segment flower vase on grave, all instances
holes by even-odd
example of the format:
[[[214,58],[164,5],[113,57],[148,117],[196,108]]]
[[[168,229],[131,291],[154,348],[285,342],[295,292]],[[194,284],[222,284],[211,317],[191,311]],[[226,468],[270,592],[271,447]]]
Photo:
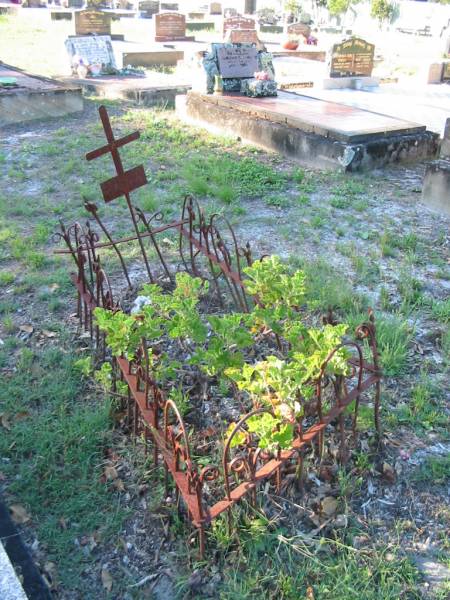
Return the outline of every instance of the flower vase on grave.
[[[299,40],[289,39],[282,43],[282,48],[288,50],[293,50],[293,51],[297,50],[297,49],[299,45]]]

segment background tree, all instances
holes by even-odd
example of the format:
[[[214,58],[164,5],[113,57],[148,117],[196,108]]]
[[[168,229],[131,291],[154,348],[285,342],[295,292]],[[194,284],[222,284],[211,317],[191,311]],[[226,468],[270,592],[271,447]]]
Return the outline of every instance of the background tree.
[[[343,16],[344,20],[349,10],[353,13],[353,18],[357,17],[356,16],[356,12],[353,7],[353,6],[357,4],[362,0],[327,0],[327,6],[331,17],[332,16],[339,17],[338,22],[340,22],[341,15]]]
[[[396,6],[388,0],[371,0],[371,11],[370,13],[373,18],[378,20],[380,26],[385,21],[392,21],[396,11],[395,12]]]
[[[351,0],[328,0],[327,4],[330,15],[335,16],[341,15],[346,13],[350,5]]]
[[[299,1],[297,0],[285,0],[284,4],[284,8],[285,14],[286,12],[288,16],[291,16],[291,20],[296,20],[299,15],[301,11],[301,5]]]

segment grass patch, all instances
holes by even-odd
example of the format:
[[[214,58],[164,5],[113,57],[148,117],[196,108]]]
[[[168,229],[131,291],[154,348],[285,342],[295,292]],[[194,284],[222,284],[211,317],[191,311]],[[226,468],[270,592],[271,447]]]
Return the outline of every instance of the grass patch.
[[[414,481],[431,483],[432,484],[445,484],[450,482],[450,456],[440,456],[438,457],[428,456],[415,472],[412,474],[411,479]]]
[[[282,189],[286,181],[285,176],[249,157],[244,157],[236,159],[226,155],[219,160],[214,156],[205,159],[195,157],[189,160],[182,170],[182,174],[187,184],[189,191],[200,197],[217,197],[226,203],[230,203],[236,200],[241,196],[248,197],[254,197]]]
[[[403,270],[401,270],[399,278],[397,282],[397,289],[402,299],[400,311],[403,313],[407,314],[419,306],[424,304],[426,301],[422,293],[423,289],[423,285],[419,280]]]
[[[9,285],[14,282],[15,278],[15,274],[11,272],[3,271],[1,272],[0,273],[0,286],[5,286]]]
[[[376,319],[377,344],[381,363],[384,374],[388,376],[397,376],[405,373],[407,366],[408,349],[412,339],[413,329],[408,323],[395,315],[390,315]]]
[[[330,201],[329,202],[332,207],[338,209],[346,209],[350,207],[352,203],[352,199],[344,196],[336,195],[334,195],[330,197]]]
[[[450,298],[443,301],[436,301],[432,303],[431,309],[431,313],[434,318],[440,322],[445,323],[450,323]]]
[[[440,344],[442,352],[444,356],[445,365],[450,366],[450,327],[447,327],[442,334]]]
[[[12,428],[0,435],[0,454],[5,460],[2,464],[2,470],[10,482],[6,490],[9,497],[25,506],[36,528],[38,540],[46,547],[49,559],[57,563],[58,573],[65,586],[88,597],[89,591],[84,585],[81,573],[91,561],[74,542],[76,537],[95,534],[105,542],[120,527],[125,514],[117,498],[100,481],[103,453],[111,438],[110,402],[104,398],[94,403],[80,402],[83,390],[79,375],[74,366],[75,358],[56,349],[36,354],[25,348],[21,352],[17,373],[5,378],[0,390],[0,410],[8,416]],[[61,528],[61,518],[67,525]]]
[[[291,262],[299,268],[303,269],[306,275],[306,297],[309,307],[313,310],[325,311],[329,308],[337,310],[343,315],[356,312],[364,312],[368,306],[368,300],[362,295],[357,293],[348,279],[337,274],[334,266],[324,259],[321,258],[311,261],[300,259]]]
[[[445,408],[439,404],[440,390],[433,383],[431,379],[423,372],[418,383],[412,387],[408,404],[401,406],[396,416],[398,421],[409,424],[416,430],[433,430],[448,427],[448,419],[445,413]]]
[[[316,544],[308,545],[301,536],[290,537],[282,528],[277,528],[263,516],[246,516],[241,519],[238,530],[231,537],[227,534],[224,519],[214,522],[211,535],[212,541],[222,549],[224,557],[222,567],[223,579],[215,592],[215,597],[221,600],[249,600],[261,597],[284,600],[296,600],[311,598],[326,600],[395,600],[403,596],[412,600],[421,598],[416,585],[418,577],[417,570],[408,559],[401,555],[399,550],[380,546],[363,551],[356,551],[351,545],[351,539],[338,536],[335,540],[319,539]],[[187,579],[179,582],[180,598],[188,591]]]

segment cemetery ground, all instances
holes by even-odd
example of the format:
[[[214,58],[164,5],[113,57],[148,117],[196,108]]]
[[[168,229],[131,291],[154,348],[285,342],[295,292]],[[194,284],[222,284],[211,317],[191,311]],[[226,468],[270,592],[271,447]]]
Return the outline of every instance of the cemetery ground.
[[[192,193],[208,211],[227,214],[240,240],[252,243],[253,255],[278,254],[293,268],[303,268],[307,276],[308,311],[319,315],[332,306],[341,320],[359,324],[370,305],[375,310],[379,345],[384,373],[382,414],[384,449],[381,455],[368,450],[374,433],[369,413],[361,418],[359,439],[346,466],[334,470],[310,469],[303,496],[290,487],[280,497],[262,487],[257,496],[261,512],[242,502],[237,510],[236,528],[231,537],[219,518],[209,530],[206,560],[198,562],[196,544],[187,543],[189,528],[165,496],[162,475],[144,455],[140,441],[131,442],[123,415],[91,376],[89,337],[79,336],[69,259],[54,254],[59,218],[66,223],[87,220],[82,200],[94,201],[117,237],[130,234],[125,202],[116,200],[106,206],[101,199],[99,183],[113,174],[107,157],[88,164],[83,154],[104,143],[95,100],[87,100],[82,115],[6,129],[0,142],[1,187],[0,192],[0,373],[0,483],[5,500],[56,597],[65,599],[132,598],[250,598],[354,600],[449,597],[449,538],[448,379],[450,363],[450,256],[449,220],[419,204],[423,164],[354,175],[304,169],[287,159],[181,124],[170,111],[145,110],[108,103],[116,136],[140,129],[141,139],[123,150],[126,168],[143,163],[150,183],[133,194],[134,202],[150,214],[161,210],[165,223],[178,218],[184,193]],[[314,507],[323,495],[335,498],[324,521],[319,521]],[[176,245],[176,236],[168,233],[162,244],[168,254]],[[135,271],[133,281],[144,281],[144,272]],[[131,244],[127,251],[131,259],[136,248]]]

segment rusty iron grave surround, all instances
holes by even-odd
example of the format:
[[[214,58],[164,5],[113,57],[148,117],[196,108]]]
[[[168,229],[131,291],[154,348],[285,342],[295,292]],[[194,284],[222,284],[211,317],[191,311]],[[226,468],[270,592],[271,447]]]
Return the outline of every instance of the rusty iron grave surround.
[[[255,505],[258,485],[269,480],[280,493],[284,474],[294,466],[301,473],[305,452],[315,446],[320,458],[324,445],[325,430],[330,423],[337,423],[339,435],[341,460],[346,456],[345,410],[354,401],[354,411],[351,417],[352,439],[356,438],[358,410],[364,394],[374,388],[374,422],[378,441],[381,433],[379,413],[381,374],[377,349],[374,317],[370,311],[368,320],[357,328],[355,341],[343,342],[352,352],[349,376],[335,376],[331,382],[325,371],[337,348],[326,359],[316,384],[315,414],[300,425],[290,449],[271,454],[261,451],[252,435],[245,428],[247,420],[253,415],[270,409],[258,408],[242,417],[226,441],[218,440],[223,448],[221,466],[209,464],[201,468],[192,457],[186,426],[175,402],[168,398],[162,387],[152,376],[145,341],[132,362],[123,357],[113,359],[113,391],[118,379],[127,384],[128,393],[122,400],[134,435],[143,437],[146,451],[152,446],[155,466],[161,460],[164,468],[167,494],[170,477],[175,488],[177,507],[181,498],[192,525],[198,530],[200,556],[205,553],[205,528],[219,515],[227,511],[230,525],[233,505],[245,497]],[[89,161],[110,152],[117,175],[100,185],[106,203],[123,196],[127,204],[134,232],[128,237],[115,239],[100,216],[96,203],[85,202],[85,207],[98,229],[89,220],[84,226],[77,222],[67,227],[61,222],[61,229],[55,236],[56,241],[64,241],[68,248],[55,250],[59,254],[70,254],[77,269],[70,276],[77,290],[77,314],[81,325],[90,335],[97,353],[105,359],[105,338],[94,322],[93,311],[97,306],[116,311],[120,306],[100,258],[99,251],[107,247],[117,255],[127,287],[132,290],[130,271],[121,250],[123,244],[137,241],[148,281],[172,283],[178,269],[207,280],[218,304],[223,308],[232,304],[238,312],[248,312],[254,299],[248,297],[243,282],[242,267],[252,263],[250,244],[241,247],[227,218],[214,215],[207,219],[194,198],[188,195],[184,199],[179,220],[163,225],[161,212],[148,216],[130,201],[130,192],[148,183],[142,164],[125,172],[118,149],[139,138],[139,131],[115,140],[106,108],[102,106],[99,111],[107,141],[106,145],[85,155]],[[158,240],[160,234],[174,230],[178,235],[178,264],[171,264]],[[232,448],[232,439],[244,431],[246,438],[244,447]],[[212,485],[219,486],[221,496],[211,504],[209,490]],[[331,390],[332,401],[326,413],[322,397]],[[371,356],[371,363],[363,357],[363,339],[367,343]],[[149,249],[157,259],[155,265],[151,265],[147,255]],[[330,313],[323,322],[336,324]]]

